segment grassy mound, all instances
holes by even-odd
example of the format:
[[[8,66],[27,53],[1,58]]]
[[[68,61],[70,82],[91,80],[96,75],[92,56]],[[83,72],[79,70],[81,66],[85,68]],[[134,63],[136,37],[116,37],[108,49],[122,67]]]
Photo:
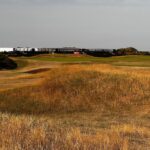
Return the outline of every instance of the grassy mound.
[[[45,81],[38,86],[25,88],[16,89],[11,91],[7,91],[3,93],[0,93],[0,110],[4,112],[8,112],[18,114],[49,114],[59,112],[64,113],[83,112],[87,112],[96,111],[101,112],[105,111],[110,112],[116,112],[127,111],[136,105],[141,105],[142,100],[148,101],[148,92],[150,83],[149,79],[142,80],[138,78],[127,77],[129,75],[120,75],[107,73],[103,73],[92,70],[89,71],[87,70],[68,67],[69,68],[64,68],[53,70],[47,73],[47,77],[45,77]]]
[[[17,64],[11,59],[4,55],[1,55],[0,53],[0,69],[13,69],[17,68]]]
[[[44,72],[44,81],[37,84],[31,87],[26,87],[0,92],[0,149],[4,149],[8,150],[13,149],[20,150],[34,149],[55,150],[77,150],[81,149],[100,150],[145,150],[150,149],[150,145],[149,141],[150,137],[150,92],[150,76],[147,75],[149,71],[139,70],[133,70],[128,73],[121,69],[117,68],[113,68],[107,65],[72,65],[70,66],[61,66],[61,68],[50,69],[48,72]]]

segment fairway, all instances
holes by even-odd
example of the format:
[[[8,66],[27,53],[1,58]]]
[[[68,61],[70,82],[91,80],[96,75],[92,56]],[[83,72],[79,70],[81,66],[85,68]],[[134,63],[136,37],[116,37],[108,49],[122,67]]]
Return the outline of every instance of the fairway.
[[[72,63],[97,63],[110,64],[118,66],[133,66],[146,67],[150,67],[150,56],[143,56],[135,55],[127,56],[123,56],[105,57],[96,57],[85,55],[78,55],[80,56],[72,55],[54,54],[55,55],[50,54],[48,55],[43,55],[32,57],[31,59],[35,60],[48,61],[55,62]]]

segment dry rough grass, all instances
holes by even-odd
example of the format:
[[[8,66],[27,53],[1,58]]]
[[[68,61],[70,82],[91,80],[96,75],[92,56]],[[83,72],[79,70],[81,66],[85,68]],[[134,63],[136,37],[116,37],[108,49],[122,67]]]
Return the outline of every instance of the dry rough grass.
[[[119,134],[118,133],[111,130],[109,131],[87,133],[91,131],[82,131],[78,128],[62,128],[54,126],[54,123],[46,120],[40,120],[36,121],[32,118],[28,118],[26,117],[27,116],[15,118],[17,117],[6,116],[2,115],[3,121],[1,121],[0,127],[1,131],[0,138],[0,145],[1,149],[20,149],[20,150],[24,149],[28,150],[29,149],[33,149],[37,150],[46,149],[46,150],[51,149],[61,150],[64,149],[71,150],[69,149],[76,150],[82,149],[86,150],[89,149],[93,149],[100,150],[98,149],[109,150],[115,150],[119,149],[126,150],[128,146],[128,141],[126,138],[119,136]]]
[[[33,149],[46,150],[50,149],[55,150],[69,149],[76,150],[94,150],[139,150],[150,149],[150,109],[150,78],[148,69],[142,69],[144,70],[117,67],[113,67],[109,65],[72,65],[64,66],[64,65],[56,69],[56,68],[44,73],[44,80],[33,86],[24,87],[6,91],[0,93],[0,148],[5,150],[14,149],[18,150],[23,149],[27,150]]]

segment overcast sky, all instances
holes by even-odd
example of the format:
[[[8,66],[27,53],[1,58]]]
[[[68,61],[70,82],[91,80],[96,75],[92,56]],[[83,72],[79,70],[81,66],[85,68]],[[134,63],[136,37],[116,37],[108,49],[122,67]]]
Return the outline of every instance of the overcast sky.
[[[55,47],[74,46],[84,48],[114,48],[127,47],[132,46],[140,50],[150,50],[150,0],[0,0],[0,47],[15,47],[19,46],[42,47]]]

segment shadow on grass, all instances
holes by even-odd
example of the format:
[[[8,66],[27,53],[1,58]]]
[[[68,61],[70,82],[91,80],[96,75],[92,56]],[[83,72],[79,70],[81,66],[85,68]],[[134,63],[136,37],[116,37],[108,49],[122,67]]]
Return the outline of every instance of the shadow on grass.
[[[51,68],[38,68],[40,69],[35,69],[24,72],[24,73],[35,74],[41,73],[44,72],[51,70]]]

